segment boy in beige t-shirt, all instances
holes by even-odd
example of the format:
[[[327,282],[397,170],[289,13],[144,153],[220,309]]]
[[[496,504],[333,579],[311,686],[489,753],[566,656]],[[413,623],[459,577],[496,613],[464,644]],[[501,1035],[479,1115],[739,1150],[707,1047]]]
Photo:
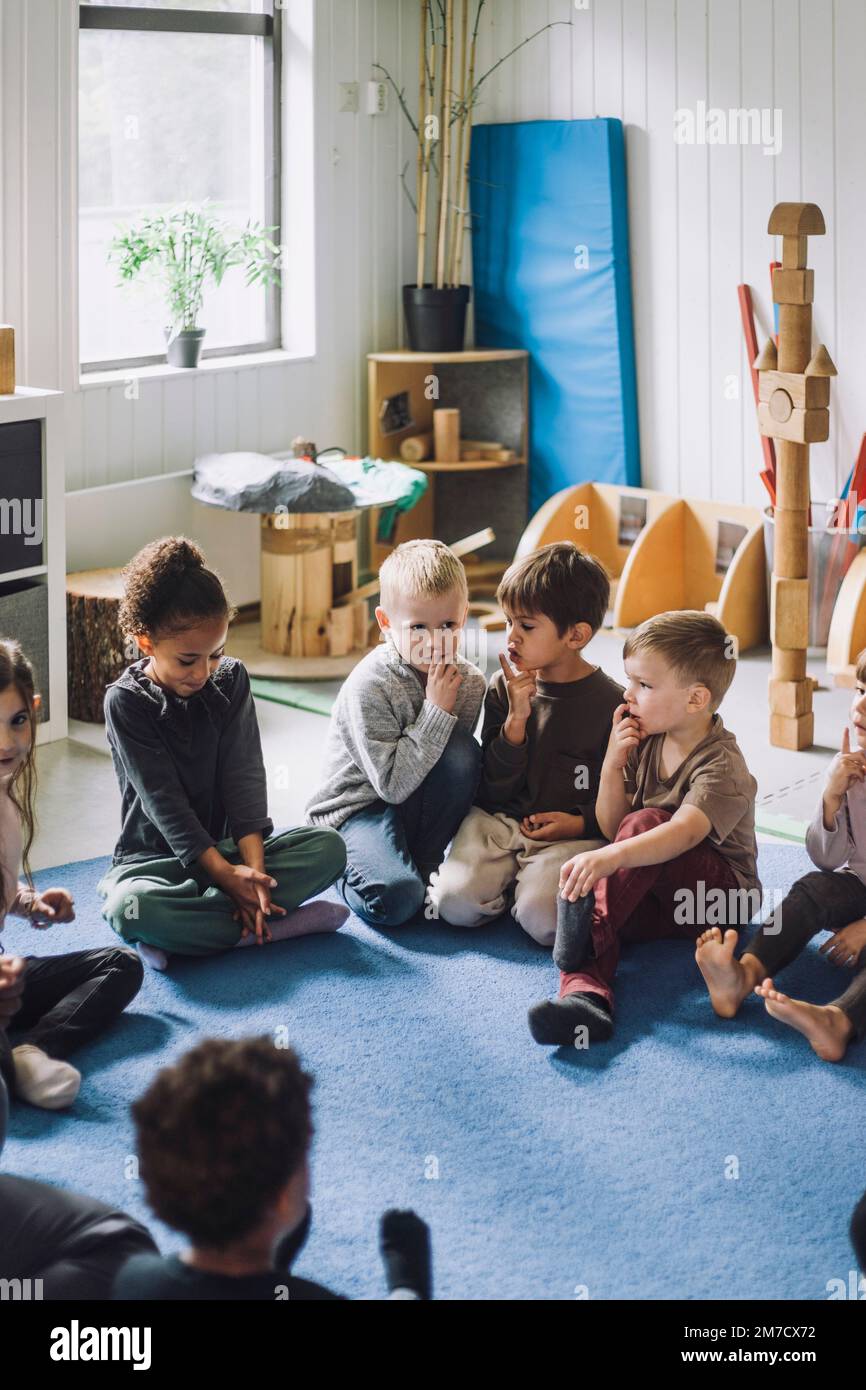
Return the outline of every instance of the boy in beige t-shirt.
[[[668,937],[696,940],[707,925],[745,926],[760,907],[761,887],[757,874],[754,805],[757,786],[734,739],[716,711],[735,673],[734,644],[716,618],[698,611],[679,611],[649,619],[628,636],[623,652],[628,681],[625,703],[616,709],[595,807],[599,828],[613,843],[570,858],[562,865],[554,958],[561,971],[559,999],[539,1002],[529,1012],[529,1027],[536,1042],[552,1045],[572,1043],[579,1037],[600,1041],[612,1033],[613,984],[621,941],[645,941]]]

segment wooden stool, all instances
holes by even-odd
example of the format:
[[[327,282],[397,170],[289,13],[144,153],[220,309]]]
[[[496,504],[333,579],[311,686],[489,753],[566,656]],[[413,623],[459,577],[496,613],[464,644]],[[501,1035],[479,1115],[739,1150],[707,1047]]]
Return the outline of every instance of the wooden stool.
[[[120,628],[118,615],[123,589],[120,569],[109,568],[68,574],[66,579],[67,599],[67,673],[69,716],[86,722],[104,723],[103,703],[106,687],[118,677],[128,664],[140,655],[136,644],[125,637]]]
[[[362,601],[334,606],[337,601],[357,588],[357,532],[359,511],[355,510],[337,513],[265,514],[261,519],[261,645],[264,651],[294,658],[343,657],[366,646],[367,626],[366,604]]]

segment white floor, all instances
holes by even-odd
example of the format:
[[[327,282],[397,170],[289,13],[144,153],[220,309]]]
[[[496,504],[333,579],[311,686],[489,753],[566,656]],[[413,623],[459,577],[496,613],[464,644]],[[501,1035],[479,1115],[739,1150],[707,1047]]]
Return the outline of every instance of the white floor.
[[[808,819],[818,796],[824,769],[839,743],[852,692],[831,687],[821,658],[809,662],[809,672],[821,682],[814,696],[815,746],[801,753],[791,753],[768,746],[767,682],[770,669],[769,649],[745,653],[721,710],[725,725],[734,731],[759,785],[759,808],[784,812],[799,820]],[[35,869],[111,854],[117,837],[120,799],[102,726],[73,724],[71,737],[39,748],[38,834],[31,857]],[[323,716],[257,699],[256,703],[269,782],[269,807],[275,825],[282,827],[301,822],[305,803],[316,784],[328,722]],[[621,637],[601,631],[586,651],[589,659],[601,665],[615,679],[622,679]],[[501,633],[490,636],[492,662],[503,642]]]

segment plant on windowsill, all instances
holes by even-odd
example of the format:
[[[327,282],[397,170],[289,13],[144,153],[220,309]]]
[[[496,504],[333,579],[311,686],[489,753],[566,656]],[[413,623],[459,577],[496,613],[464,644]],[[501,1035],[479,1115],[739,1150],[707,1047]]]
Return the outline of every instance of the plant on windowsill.
[[[222,221],[208,202],[198,206],[177,207],[166,213],[144,216],[136,225],[118,233],[109,247],[109,261],[116,263],[122,280],[130,282],[144,272],[161,281],[170,315],[170,326],[165,329],[168,363],[180,367],[197,367],[206,330],[198,325],[205,289],[210,280],[219,287],[227,270],[238,265],[244,267],[247,286],[280,284],[281,248],[269,238],[274,229],[251,221],[241,230]]]

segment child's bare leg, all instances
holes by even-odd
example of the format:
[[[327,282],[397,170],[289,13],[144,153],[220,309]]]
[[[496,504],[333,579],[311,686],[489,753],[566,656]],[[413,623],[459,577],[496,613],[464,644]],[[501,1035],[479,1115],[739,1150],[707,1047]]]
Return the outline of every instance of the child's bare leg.
[[[774,1017],[794,1028],[805,1036],[818,1056],[826,1061],[838,1061],[843,1058],[854,1031],[851,1019],[836,1005],[819,1006],[792,999],[775,989],[773,980],[767,978],[756,987],[755,992],[764,999],[767,1011]]]
[[[714,1010],[720,1017],[731,1018],[735,1016],[743,1000],[765,976],[765,968],[757,957],[747,952],[739,959],[735,958],[734,951],[738,943],[738,932],[729,928],[723,934],[719,928],[714,927],[703,933],[698,939],[695,959],[705,980]]]

